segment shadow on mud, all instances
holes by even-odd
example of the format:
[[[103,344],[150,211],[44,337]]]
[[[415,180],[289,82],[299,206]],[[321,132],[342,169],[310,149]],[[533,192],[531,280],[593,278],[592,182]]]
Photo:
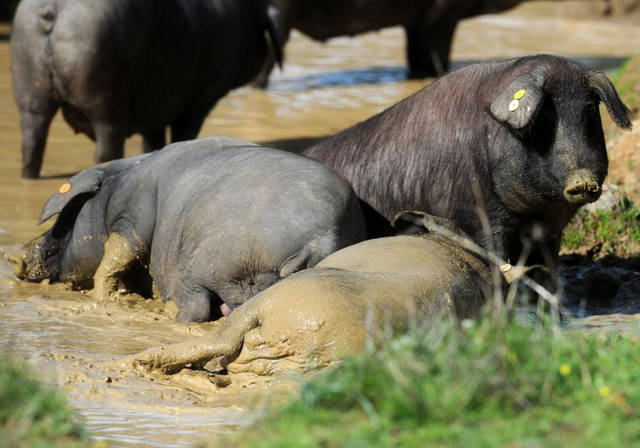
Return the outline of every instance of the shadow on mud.
[[[41,180],[63,179],[67,179],[72,177],[79,173],[79,171],[76,171],[72,172],[58,174],[46,175],[42,175],[38,178]]]
[[[589,256],[577,255],[566,255],[561,257],[559,272],[565,294],[564,305],[573,315],[582,316],[609,314],[640,314],[640,256],[625,258],[609,255],[595,262]]]
[[[299,137],[287,139],[282,139],[260,142],[260,144],[265,146],[270,147],[281,149],[289,152],[296,153],[301,153],[304,149],[325,138],[329,136],[316,136],[314,137]]]
[[[403,82],[406,78],[407,69],[404,65],[394,67],[371,67],[322,73],[301,77],[284,79],[272,82],[268,88],[272,91],[300,91],[308,89],[369,84],[382,84]],[[577,56],[570,58],[588,69],[613,72],[621,66],[627,58],[623,57],[585,57]],[[477,59],[479,60],[465,60],[452,62],[451,72],[471,64],[490,61]]]

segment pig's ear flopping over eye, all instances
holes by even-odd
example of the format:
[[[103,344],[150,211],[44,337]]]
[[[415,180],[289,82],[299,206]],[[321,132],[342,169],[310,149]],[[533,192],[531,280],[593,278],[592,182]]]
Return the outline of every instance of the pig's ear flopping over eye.
[[[105,171],[101,168],[92,168],[83,171],[76,175],[60,186],[59,190],[48,199],[44,206],[39,221],[39,225],[46,221],[54,215],[60,213],[72,204],[74,208],[78,208],[98,191],[102,183]]]
[[[491,103],[490,108],[491,115],[498,121],[508,124],[511,128],[519,130],[528,125],[535,116],[542,102],[544,94],[542,88],[544,81],[544,74],[539,69],[535,69],[521,76],[513,82]]]
[[[631,113],[627,107],[620,99],[614,86],[604,73],[597,71],[590,71],[587,76],[589,88],[598,98],[605,105],[610,116],[619,127],[626,129],[631,129],[632,125],[630,118]]]

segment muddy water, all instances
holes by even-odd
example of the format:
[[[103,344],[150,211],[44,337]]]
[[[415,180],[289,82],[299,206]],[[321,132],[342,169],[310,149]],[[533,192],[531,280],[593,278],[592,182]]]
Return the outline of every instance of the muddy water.
[[[85,420],[95,440],[107,440],[114,446],[148,445],[153,446],[187,446],[248,423],[258,407],[276,397],[268,391],[292,387],[288,384],[246,377],[224,388],[214,385],[204,372],[185,372],[176,378],[142,378],[102,366],[104,361],[160,344],[175,342],[204,332],[214,324],[184,325],[173,322],[174,309],[155,302],[127,296],[116,302],[98,302],[83,293],[56,286],[24,284],[13,279],[8,264],[0,260],[0,349],[27,359],[45,379],[61,386]],[[276,73],[268,92],[242,88],[225,97],[207,120],[200,135],[227,135],[294,148],[303,146],[310,139],[332,134],[379,111],[424,86],[424,82],[405,82],[403,37],[400,29],[392,29],[355,38],[339,38],[321,46],[296,33],[288,45],[285,71]],[[459,29],[452,54],[456,66],[472,61],[509,57],[538,52],[550,52],[574,57],[591,66],[612,70],[627,56],[640,47],[640,25],[563,18],[555,4],[537,3],[503,16],[486,16],[465,22]],[[69,176],[91,165],[93,145],[86,137],[74,135],[59,116],[53,121],[41,181],[20,180],[20,136],[18,118],[11,92],[8,41],[2,40],[0,44],[0,251],[11,251],[44,230],[35,224],[44,200]],[[588,322],[594,325],[631,325],[636,316],[610,317]],[[136,136],[127,142],[126,155],[138,154],[140,140]],[[587,11],[592,2],[577,2],[573,10]],[[0,28],[0,36],[9,32],[6,25]]]

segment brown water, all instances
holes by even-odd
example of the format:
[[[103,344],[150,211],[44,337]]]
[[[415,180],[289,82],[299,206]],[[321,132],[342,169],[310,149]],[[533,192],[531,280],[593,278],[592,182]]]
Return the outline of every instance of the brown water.
[[[268,393],[281,383],[247,378],[224,389],[213,385],[203,372],[185,372],[173,380],[137,377],[102,366],[103,361],[161,344],[175,342],[202,333],[215,324],[187,325],[173,322],[173,310],[160,303],[126,296],[117,302],[98,302],[80,292],[68,291],[62,287],[27,284],[15,281],[5,260],[0,261],[0,349],[27,359],[45,379],[62,387],[85,420],[94,439],[109,441],[114,446],[180,446],[189,445],[248,423],[261,404],[276,398]],[[401,29],[391,29],[355,38],[338,38],[322,46],[295,33],[287,48],[285,72],[275,74],[269,91],[241,88],[223,99],[206,121],[200,136],[226,135],[293,148],[301,146],[311,138],[332,134],[381,110],[422,87],[426,82],[405,81],[403,38]],[[486,16],[465,22],[458,31],[453,51],[455,66],[473,61],[547,52],[575,57],[589,66],[610,70],[618,66],[623,58],[640,49],[640,24],[568,19],[556,14],[559,7],[552,3],[529,5],[505,16]],[[8,41],[0,41],[0,212],[0,251],[12,251],[44,230],[36,224],[43,202],[67,177],[91,165],[94,144],[83,136],[76,136],[58,115],[52,126],[42,173],[45,179],[34,181],[20,180],[20,137],[18,115],[12,98]],[[630,327],[637,316],[610,315],[599,319],[592,316],[586,324]],[[139,137],[127,141],[126,155],[139,154]],[[575,9],[591,8],[577,1]],[[539,16],[541,10],[552,16]],[[8,31],[6,24],[0,35]]]

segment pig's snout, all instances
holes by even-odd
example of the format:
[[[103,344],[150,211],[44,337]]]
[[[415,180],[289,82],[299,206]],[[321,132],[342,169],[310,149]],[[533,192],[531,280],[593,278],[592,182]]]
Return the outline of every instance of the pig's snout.
[[[569,177],[564,192],[565,199],[572,205],[582,205],[596,201],[600,196],[602,192],[602,189],[595,177],[591,172],[584,170],[580,170]]]
[[[47,267],[43,258],[43,245],[47,243],[46,238],[41,235],[23,246],[22,248],[12,254],[7,254],[6,258],[13,266],[13,271],[16,276],[21,279],[31,281],[40,281],[51,277],[51,270]]]
[[[22,249],[16,253],[10,254],[9,253],[5,254],[5,259],[9,261],[12,265],[13,272],[17,277],[22,278],[24,275],[26,269],[26,265],[24,259],[24,254]]]

